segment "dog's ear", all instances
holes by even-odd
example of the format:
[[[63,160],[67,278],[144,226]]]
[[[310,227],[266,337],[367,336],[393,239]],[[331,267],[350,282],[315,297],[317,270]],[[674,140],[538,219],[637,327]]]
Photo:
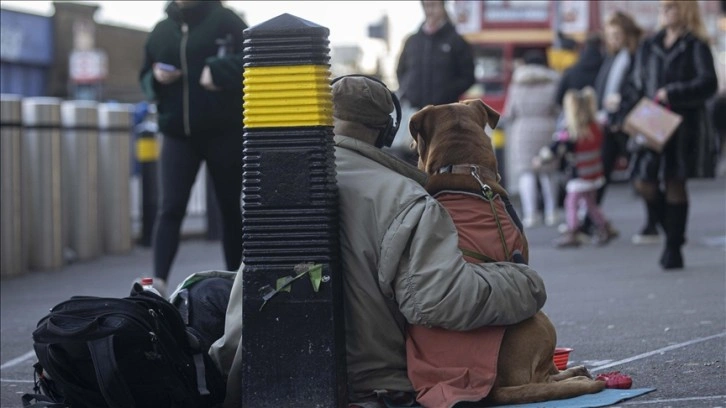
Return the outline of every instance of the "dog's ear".
[[[426,159],[427,140],[429,136],[425,133],[423,124],[424,120],[428,113],[434,106],[432,105],[428,105],[423,108],[412,115],[409,121],[409,131],[417,150],[419,157],[419,159],[425,163]]]
[[[411,143],[414,144],[418,154],[420,161],[419,163],[421,164],[426,162],[427,154],[427,144],[425,139],[420,134],[416,136],[416,139]]]
[[[433,107],[433,105],[428,105],[416,112],[412,115],[409,121],[409,131],[411,136],[415,139],[417,139],[417,135],[421,133],[423,127],[422,124],[427,111]]]
[[[485,103],[479,99],[468,99],[461,102],[476,110],[485,120],[481,123],[483,127],[488,124],[493,130],[498,123],[500,118],[500,114],[492,108]]]

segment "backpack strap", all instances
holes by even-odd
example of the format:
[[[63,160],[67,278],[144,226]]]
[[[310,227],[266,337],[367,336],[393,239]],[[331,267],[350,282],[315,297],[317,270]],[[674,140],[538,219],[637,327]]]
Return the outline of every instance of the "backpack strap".
[[[201,353],[193,354],[193,360],[194,362],[197,381],[197,389],[200,395],[203,396],[210,395],[210,391],[207,387],[206,375],[206,371],[204,359],[203,355]]]
[[[41,344],[35,343],[34,348],[38,358],[45,371],[59,384],[63,384],[61,388],[71,391],[70,393],[64,392],[64,396],[65,400],[69,405],[75,403],[72,401],[90,399],[97,394],[97,391],[82,387],[72,381],[69,381],[68,378],[72,378],[65,370],[59,371],[63,364],[59,362],[59,364],[53,364],[53,361],[58,359],[53,355],[50,344]],[[72,399],[69,395],[81,396]]]
[[[113,343],[115,335],[112,335],[87,342],[90,354],[93,361],[97,380],[100,390],[110,408],[134,408],[136,404],[131,396],[130,391],[118,367],[114,352]]]
[[[59,403],[54,401],[50,398],[44,395],[40,394],[31,394],[27,393],[22,395],[21,399],[24,408],[69,408],[69,406],[63,403]]]

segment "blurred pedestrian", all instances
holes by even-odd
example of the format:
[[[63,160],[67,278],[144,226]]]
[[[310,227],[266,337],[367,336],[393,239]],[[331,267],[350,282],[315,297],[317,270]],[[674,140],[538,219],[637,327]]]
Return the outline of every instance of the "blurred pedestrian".
[[[558,167],[554,162],[536,169],[532,165],[532,160],[542,148],[550,144],[555,131],[559,110],[554,97],[559,79],[558,73],[548,67],[545,54],[537,50],[532,50],[525,53],[523,57],[524,64],[515,69],[505,103],[503,120],[508,123],[508,129],[506,141],[507,161],[511,164],[509,169],[514,175],[518,175],[518,187],[522,210],[522,222],[525,227],[531,227],[541,222],[542,216],[537,212],[538,193],[537,180],[540,184],[544,207],[544,221],[546,225],[554,225],[558,221],[556,200],[557,196],[556,182]]]
[[[247,26],[233,11],[223,6],[221,1],[174,0],[166,8],[167,17],[156,25],[148,37],[145,46],[145,60],[140,73],[141,86],[148,98],[157,102],[159,129],[163,137],[159,165],[160,204],[153,235],[154,284],[163,294],[173,260],[178,250],[181,226],[186,210],[191,190],[202,162],[206,163],[218,201],[223,222],[223,249],[227,270],[237,270],[241,263],[242,245],[241,192],[242,182],[242,140],[243,118],[242,111],[243,31]]]
[[[594,87],[596,78],[603,63],[604,59],[604,54],[602,48],[602,39],[599,34],[593,33],[587,37],[579,54],[578,60],[564,71],[559,82],[555,96],[555,100],[558,106],[562,106],[565,93],[569,90],[580,90],[587,86]]]
[[[457,102],[462,94],[475,82],[473,56],[471,46],[456,31],[447,13],[443,0],[422,0],[422,4],[425,16],[425,20],[418,31],[406,40],[399,59],[396,71],[399,84],[399,92],[401,100],[409,103],[412,108],[418,110],[427,105],[436,105]]]
[[[625,79],[632,73],[634,56],[643,33],[641,29],[630,15],[621,11],[616,11],[606,19],[604,27],[604,36],[606,48],[606,57],[596,78],[595,87],[598,103],[598,119],[603,127],[603,134],[602,157],[604,178],[605,182],[597,191],[596,204],[601,205],[607,185],[609,184],[618,158],[627,155],[627,147],[628,135],[621,130],[623,118],[627,113],[622,110],[620,105],[621,91],[625,83]],[[592,219],[586,214],[582,227],[583,232],[591,233]]]
[[[597,106],[597,97],[593,88],[589,86],[580,91],[568,90],[563,101],[566,130],[557,132],[556,140],[547,148],[543,148],[532,164],[537,167],[556,158],[566,157],[569,173],[566,187],[567,193],[565,201],[567,225],[567,230],[556,242],[557,247],[575,247],[581,244],[578,234],[580,226],[578,215],[579,206],[583,205],[592,218],[597,230],[595,242],[602,245],[608,242],[617,235],[612,229],[596,201],[596,192],[604,182],[603,166],[601,158],[602,130],[596,118]]]
[[[418,31],[407,38],[402,49],[397,65],[396,72],[399,85],[398,94],[404,113],[403,128],[408,129],[408,119],[412,113],[428,105],[437,105],[455,102],[475,83],[473,54],[470,44],[458,34],[448,15],[444,0],[422,0],[421,4],[426,18]],[[404,150],[403,157],[415,164],[415,160],[405,156],[416,153],[410,147],[411,138],[406,130],[394,141],[393,148],[399,151]]]
[[[685,267],[681,249],[685,242],[689,203],[686,182],[690,177],[714,177],[716,153],[716,142],[706,109],[706,101],[717,91],[717,79],[714,62],[709,46],[707,33],[702,22],[698,1],[684,1],[661,0],[660,5],[661,29],[653,36],[643,41],[636,54],[634,71],[622,93],[622,107],[627,112],[644,96],[655,100],[683,117],[683,121],[660,153],[642,146],[633,156],[633,176],[636,188],[645,202],[648,215],[646,224],[639,235],[657,235],[656,225],[660,223],[665,230],[666,242],[659,263],[665,269],[679,269]]]

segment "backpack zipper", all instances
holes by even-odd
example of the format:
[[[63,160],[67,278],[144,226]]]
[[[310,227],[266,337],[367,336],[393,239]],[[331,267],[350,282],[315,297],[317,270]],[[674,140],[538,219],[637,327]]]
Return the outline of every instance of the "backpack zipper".
[[[188,38],[188,32],[189,28],[187,24],[183,23],[181,27],[182,35],[180,46],[180,57],[182,66],[183,80],[183,119],[184,129],[186,136],[190,136],[191,134],[189,114],[190,114],[189,101],[189,75],[186,51]]]

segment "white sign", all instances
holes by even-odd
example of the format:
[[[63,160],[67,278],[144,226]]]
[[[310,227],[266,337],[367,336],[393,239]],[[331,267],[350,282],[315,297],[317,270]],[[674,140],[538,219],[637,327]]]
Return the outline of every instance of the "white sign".
[[[477,1],[455,1],[452,18],[459,34],[473,33],[481,31],[481,2]]]
[[[589,27],[589,2],[578,0],[562,0],[559,5],[560,15],[560,29],[563,33],[568,34],[584,33],[588,31]]]
[[[525,1],[509,0],[505,2],[501,1],[487,1],[484,5],[484,17],[486,22],[491,23],[518,23],[547,22],[549,19],[550,0],[529,0]]]
[[[87,51],[72,51],[69,58],[69,76],[72,81],[78,83],[91,83],[98,82],[106,78],[107,74],[107,57],[105,52],[101,50],[89,50]]]

